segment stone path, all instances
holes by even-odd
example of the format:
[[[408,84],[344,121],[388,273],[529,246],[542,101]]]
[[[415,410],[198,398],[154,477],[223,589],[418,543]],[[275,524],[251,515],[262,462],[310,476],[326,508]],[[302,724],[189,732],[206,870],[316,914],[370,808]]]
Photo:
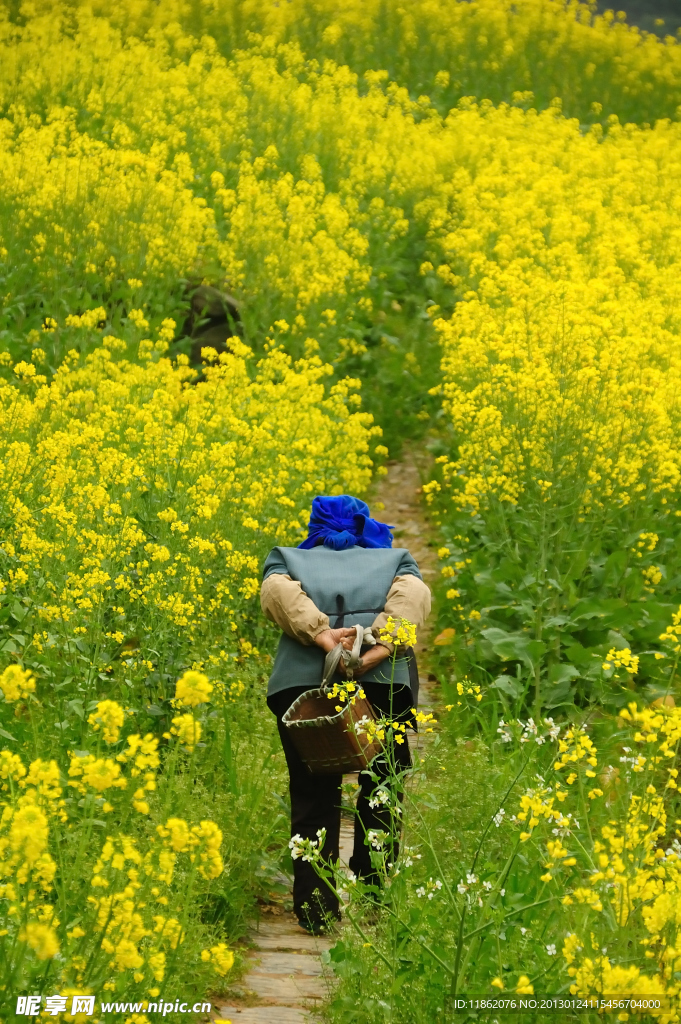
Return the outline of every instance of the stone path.
[[[264,908],[257,926],[249,936],[254,947],[247,952],[252,965],[238,988],[233,988],[230,1003],[218,1004],[216,1020],[236,1024],[322,1024],[318,1009],[331,992],[334,975],[321,963],[321,953],[331,947],[336,939],[311,936],[301,929],[294,915],[277,905]],[[437,574],[437,561],[433,549],[427,544],[429,529],[420,501],[421,471],[425,475],[427,464],[421,452],[406,451],[402,460],[388,464],[388,474],[380,479],[376,488],[372,507],[375,517],[397,527],[394,532],[396,546],[408,547],[418,562],[425,581],[430,583]],[[353,822],[349,811],[342,819],[340,850],[342,864],[347,864],[352,852]],[[431,681],[421,673],[419,707],[429,711],[432,703]],[[417,653],[422,658],[427,648],[428,629],[418,638]],[[409,736],[411,748],[423,738]],[[344,782],[356,782],[356,776],[347,776]],[[382,511],[375,507],[378,502],[384,504]]]

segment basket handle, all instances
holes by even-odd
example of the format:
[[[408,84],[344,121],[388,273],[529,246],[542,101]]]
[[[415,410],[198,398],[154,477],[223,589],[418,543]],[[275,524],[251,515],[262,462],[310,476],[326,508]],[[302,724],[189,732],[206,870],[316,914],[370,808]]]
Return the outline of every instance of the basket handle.
[[[322,691],[326,692],[330,687],[330,681],[342,658],[351,679],[353,669],[359,664],[361,648],[364,638],[364,628],[357,623],[353,628],[357,631],[352,651],[347,651],[340,642],[326,656],[324,666],[324,674],[321,686]]]

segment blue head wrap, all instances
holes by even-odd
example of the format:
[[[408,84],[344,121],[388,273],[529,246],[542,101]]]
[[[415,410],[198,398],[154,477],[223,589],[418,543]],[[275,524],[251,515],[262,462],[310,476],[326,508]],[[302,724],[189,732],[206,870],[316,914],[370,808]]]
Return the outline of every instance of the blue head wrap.
[[[318,496],[313,499],[308,536],[298,547],[306,550],[322,544],[326,547],[336,550],[342,550],[356,546],[367,548],[391,548],[392,542],[391,527],[370,517],[369,507],[363,501],[348,495],[338,496]]]

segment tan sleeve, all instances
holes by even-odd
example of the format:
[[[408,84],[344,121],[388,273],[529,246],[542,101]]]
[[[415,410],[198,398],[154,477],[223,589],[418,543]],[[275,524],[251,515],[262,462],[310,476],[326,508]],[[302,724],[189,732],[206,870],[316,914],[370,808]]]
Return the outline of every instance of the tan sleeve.
[[[388,593],[384,609],[375,619],[372,628],[372,632],[377,638],[380,630],[385,628],[389,616],[398,621],[404,618],[416,626],[417,634],[425,623],[430,613],[431,607],[431,593],[429,587],[418,577],[412,574],[395,577]],[[384,643],[392,652],[395,645]]]
[[[262,584],[260,593],[261,607],[266,617],[277,624],[282,630],[294,639],[306,645],[312,645],[317,635],[329,627],[329,618],[321,612],[303,590],[300,582],[292,580],[289,575],[273,573]]]

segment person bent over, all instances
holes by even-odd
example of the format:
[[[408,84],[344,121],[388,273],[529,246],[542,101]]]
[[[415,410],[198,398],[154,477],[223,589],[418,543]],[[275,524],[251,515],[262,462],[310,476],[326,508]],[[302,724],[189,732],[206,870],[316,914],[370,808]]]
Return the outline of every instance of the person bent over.
[[[370,630],[374,643],[363,647],[360,662],[354,672],[376,712],[401,722],[408,721],[418,699],[418,675],[413,648],[398,649],[393,665],[394,644],[384,638],[387,619],[411,621],[419,630],[430,613],[431,596],[413,556],[405,548],[394,548],[390,527],[371,518],[368,506],[354,496],[318,496],[313,500],[308,536],[297,548],[275,547],[265,560],[260,602],[265,615],[283,629],[267,690],[268,707],[275,714],[289,773],[292,836],[315,840],[319,829],[327,830],[322,855],[327,860],[338,860],[342,774],[311,774],[294,747],[282,718],[295,699],[307,690],[320,687],[326,654],[339,643],[350,649],[354,641],[356,623]],[[379,883],[365,838],[369,830],[391,832],[390,811],[370,796],[389,772],[385,759],[378,756],[372,764],[371,771],[380,778],[377,784],[367,772],[360,773],[351,871],[369,884]],[[339,917],[338,899],[318,877],[313,865],[299,858],[294,860],[293,908],[302,926],[315,933],[323,928],[327,917]],[[397,772],[411,766],[408,743],[393,746]],[[339,671],[330,682],[344,681]],[[398,852],[394,845],[390,856],[394,860]]]

